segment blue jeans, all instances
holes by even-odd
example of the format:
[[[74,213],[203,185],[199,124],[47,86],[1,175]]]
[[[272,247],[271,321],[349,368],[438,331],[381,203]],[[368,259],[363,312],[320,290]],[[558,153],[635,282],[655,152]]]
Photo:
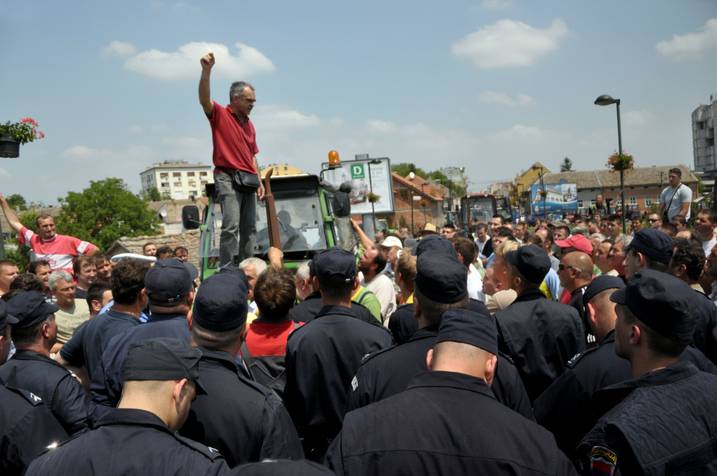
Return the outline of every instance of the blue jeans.
[[[253,255],[253,251],[256,232],[256,192],[239,192],[234,189],[232,177],[226,173],[216,170],[214,174],[216,197],[220,204],[222,213],[222,224],[220,238],[220,266],[238,262]]]

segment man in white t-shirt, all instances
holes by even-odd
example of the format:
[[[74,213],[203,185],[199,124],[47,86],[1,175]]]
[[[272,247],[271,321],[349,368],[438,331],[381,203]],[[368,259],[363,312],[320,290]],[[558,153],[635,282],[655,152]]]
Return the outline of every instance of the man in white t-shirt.
[[[473,241],[467,238],[460,237],[455,239],[454,244],[458,259],[468,270],[467,279],[467,289],[469,298],[485,302],[485,295],[483,291],[483,282],[480,273],[473,264],[476,258],[477,253],[477,249]]]
[[[675,215],[683,215],[687,221],[690,217],[690,205],[692,201],[692,190],[687,186],[681,183],[682,170],[678,168],[671,168],[668,176],[669,186],[664,189],[660,196],[660,200],[659,211],[661,216],[667,213],[667,221],[671,221]]]
[[[703,250],[706,257],[710,255],[712,249],[717,243],[717,239],[715,236],[715,229],[717,226],[717,214],[715,211],[708,209],[703,209],[698,212],[694,225],[694,234],[702,243]]]
[[[385,268],[387,262],[376,246],[373,246],[366,249],[359,259],[359,268],[363,276],[360,284],[375,294],[381,305],[381,310],[382,320],[384,321],[390,317],[396,307],[396,293],[393,281],[387,276]]]

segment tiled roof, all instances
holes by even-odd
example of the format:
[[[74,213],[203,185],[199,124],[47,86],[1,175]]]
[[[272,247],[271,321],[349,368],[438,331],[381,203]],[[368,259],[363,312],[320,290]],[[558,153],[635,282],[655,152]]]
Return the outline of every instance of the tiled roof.
[[[545,184],[553,184],[562,182],[569,183],[575,183],[579,189],[620,187],[620,173],[607,169],[587,171],[575,171],[545,174],[544,179]],[[682,182],[689,185],[699,181],[686,165],[667,166],[640,167],[625,171],[624,180],[626,186],[634,186],[667,185],[669,169],[676,167],[682,169]]]

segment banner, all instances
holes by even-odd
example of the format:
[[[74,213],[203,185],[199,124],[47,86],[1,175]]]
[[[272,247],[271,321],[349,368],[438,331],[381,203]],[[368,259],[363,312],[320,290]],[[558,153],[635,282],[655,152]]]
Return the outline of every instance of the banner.
[[[392,213],[394,209],[390,162],[388,158],[370,159],[381,162],[369,164],[370,160],[341,161],[341,166],[333,169],[328,169],[328,164],[322,164],[323,169],[322,174],[325,181],[337,188],[343,183],[350,182],[352,187],[351,196],[351,214],[370,214],[373,210],[368,196],[371,192],[379,198],[374,204],[375,213]]]

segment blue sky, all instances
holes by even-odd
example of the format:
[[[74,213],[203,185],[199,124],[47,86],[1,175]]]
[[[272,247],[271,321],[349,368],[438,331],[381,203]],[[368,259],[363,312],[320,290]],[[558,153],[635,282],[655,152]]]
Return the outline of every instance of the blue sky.
[[[452,165],[465,166],[474,190],[491,181],[509,179],[538,160],[555,170],[566,155],[572,159],[576,169],[600,169],[617,146],[615,110],[591,104],[601,92],[622,98],[624,148],[635,156],[637,165],[693,164],[690,112],[717,90],[717,0],[527,0],[385,1],[340,2],[327,0],[271,2],[162,0],[112,2],[78,1],[65,2],[45,1],[16,2],[0,14],[0,122],[30,116],[38,120],[47,139],[23,146],[19,159],[0,159],[0,191],[48,203],[108,176],[122,177],[135,192],[139,187],[139,172],[155,161],[178,159],[211,164],[211,139],[208,125],[196,98],[200,55],[209,48],[219,53],[212,83],[212,97],[225,104],[231,80],[247,79],[257,87],[257,107],[252,114],[257,130],[261,164],[289,162],[316,174],[329,149],[337,149],[344,160],[363,153],[433,169]]]

